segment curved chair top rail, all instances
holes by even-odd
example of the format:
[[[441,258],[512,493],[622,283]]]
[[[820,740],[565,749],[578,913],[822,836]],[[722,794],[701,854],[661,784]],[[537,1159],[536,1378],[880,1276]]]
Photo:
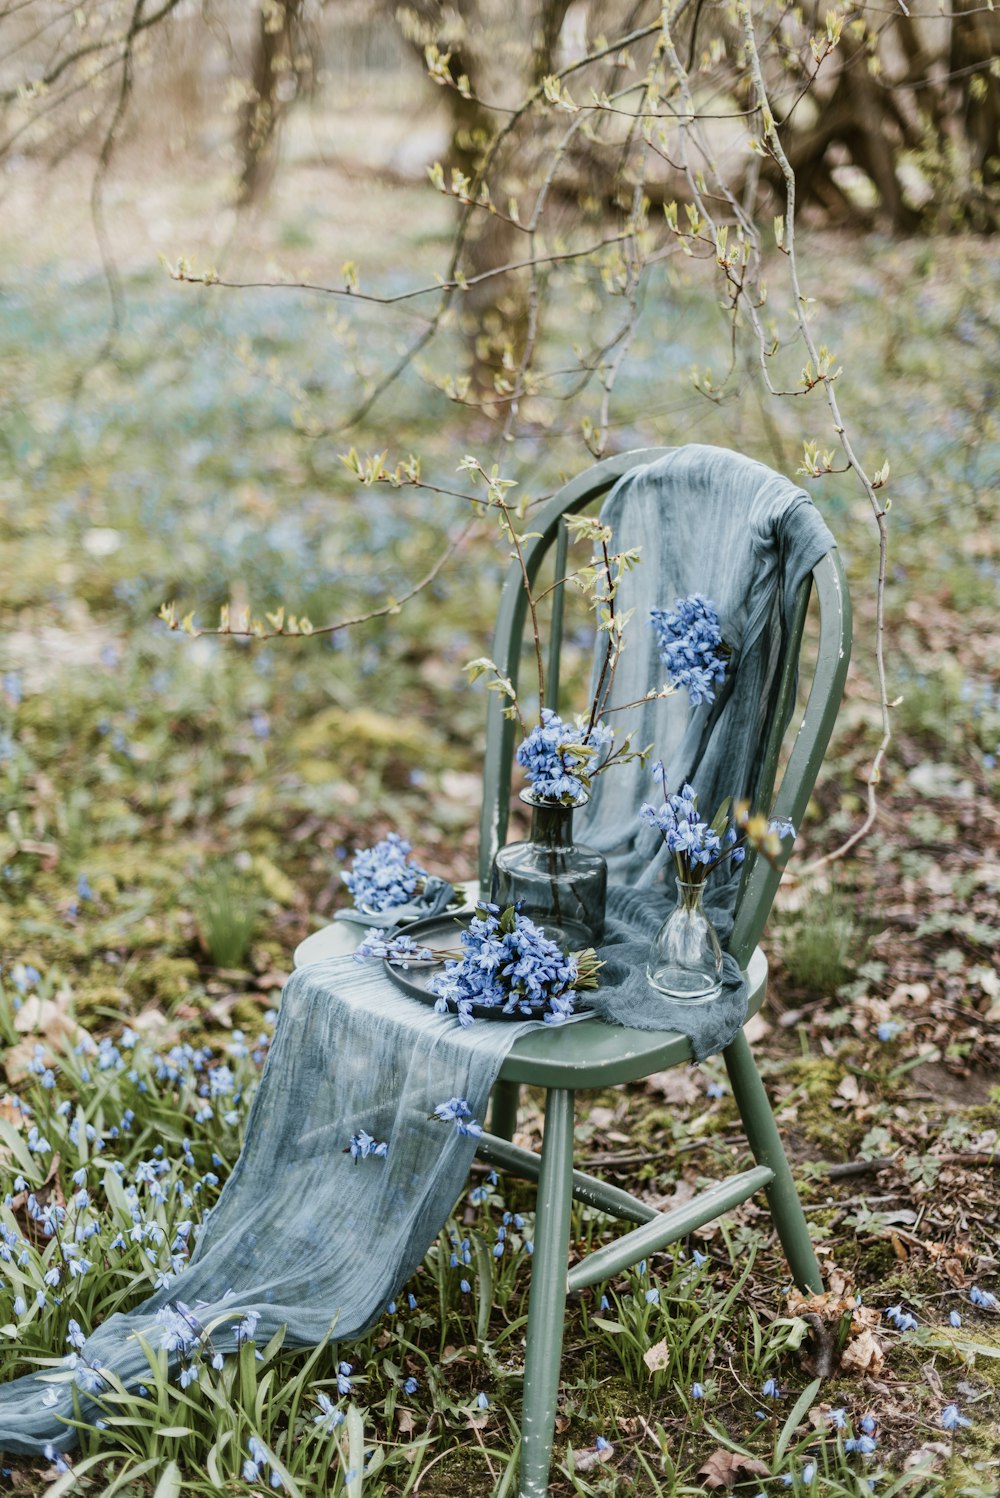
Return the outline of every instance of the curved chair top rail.
[[[811,581],[819,602],[820,632],[816,663],[805,711],[774,801],[774,815],[800,825],[831,736],[843,692],[851,649],[851,607],[846,581],[837,551],[832,551],[814,567]],[[552,545],[557,543],[557,576],[564,563],[566,539],[563,517],[579,512],[604,495],[625,472],[658,459],[676,449],[660,447],[629,451],[601,461],[563,486],[532,519],[534,538],[525,551],[525,569],[533,585]],[[480,826],[479,874],[481,889],[488,886],[493,857],[506,838],[516,723],[503,715],[504,698],[490,692],[487,709],[484,790]],[[797,601],[782,664],[754,798],[756,806],[766,806],[772,797],[783,738],[782,727],[794,702],[798,657],[810,593],[808,578]],[[744,968],[762,933],[782,872],[762,859],[747,858],[728,949]],[[512,563],[502,589],[495,632],[493,660],[516,687],[528,604],[519,565]],[[562,615],[554,624],[549,680],[557,684]],[[556,692],[548,693],[554,706]]]

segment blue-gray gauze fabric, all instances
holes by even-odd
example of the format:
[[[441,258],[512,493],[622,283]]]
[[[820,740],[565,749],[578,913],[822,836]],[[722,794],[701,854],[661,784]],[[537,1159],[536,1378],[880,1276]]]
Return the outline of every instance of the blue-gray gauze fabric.
[[[417,1266],[462,1191],[476,1141],[428,1118],[437,1104],[457,1095],[483,1120],[491,1087],[513,1042],[538,1023],[477,1023],[466,1029],[399,991],[380,968],[343,958],[306,966],[289,979],[240,1158],[201,1231],[189,1267],[135,1310],[108,1317],[88,1338],[79,1357],[133,1388],[148,1376],[147,1346],[163,1346],[157,1311],[181,1301],[210,1334],[213,1350],[233,1352],[240,1317],[255,1311],[260,1344],[284,1326],[289,1346],[350,1339],[368,1330]],[[663,678],[648,625],[648,610],[700,590],[719,605],[724,638],[736,649],[723,707],[688,712],[684,693],[636,710],[636,744],[652,743],[670,768],[672,788],[692,777],[703,809],[713,809],[724,796],[752,793],[762,723],[772,693],[781,638],[799,582],[833,542],[804,492],[762,466],[722,450],[692,446],[623,478],[603,507],[619,549],[640,545],[644,561],[624,582],[618,605],[637,610],[615,685],[615,701],[637,699]],[[687,1032],[696,1058],[725,1045],[744,1018],[746,987],[730,958],[721,1003],[670,1009],[645,983],[645,949],[670,906],[662,856],[637,812],[653,790],[646,773],[631,764],[598,778],[580,830],[584,840],[606,852],[612,872],[604,983],[590,1000],[612,1022]],[[40,1454],[48,1442],[64,1452],[75,1446],[74,1409],[91,1421],[100,1413],[65,1365],[0,1385],[0,1450]],[[387,1155],[354,1162],[345,1147],[359,1127],[389,1146]],[[708,905],[724,937],[730,921],[735,887],[722,883]]]
[[[260,1347],[283,1326],[287,1345],[312,1346],[328,1336],[337,1341],[356,1338],[380,1318],[388,1302],[416,1269],[461,1192],[474,1154],[475,1138],[460,1135],[454,1124],[429,1120],[435,1105],[456,1096],[466,1098],[477,1120],[485,1116],[490,1087],[511,1044],[538,1022],[477,1024],[467,1028],[402,993],[384,974],[381,963],[358,964],[349,956],[309,965],[292,974],[283,993],[275,1035],[247,1124],[244,1147],[215,1207],[207,1215],[189,1266],[169,1285],[127,1314],[113,1314],[90,1335],[78,1356],[111,1372],[128,1388],[149,1381],[149,1362],[139,1339],[159,1350],[164,1336],[155,1312],[181,1301],[210,1334],[213,1351],[233,1353],[239,1319],[251,1310],[261,1316],[254,1335]],[[74,1394],[81,1414],[91,1422],[103,1412],[74,1383],[70,1368],[57,1368],[0,1385],[0,1451],[41,1454],[49,1441],[60,1451],[71,1450],[78,1438],[61,1417],[74,1418]],[[387,1155],[354,1161],[344,1148],[359,1127],[389,1146]]]
[[[707,821],[726,797],[755,799],[756,783],[787,630],[801,583],[836,542],[807,494],[783,476],[742,455],[715,447],[688,445],[624,475],[607,497],[600,515],[612,529],[614,551],[640,548],[640,564],[623,578],[616,601],[618,611],[633,610],[610,704],[635,702],[665,680],[649,618],[652,608],[673,609],[679,599],[701,592],[717,606],[723,639],[734,653],[714,703],[690,708],[686,691],[644,702],[626,716],[636,747],[654,746],[650,759],[663,761],[671,794],[690,780]],[[673,867],[659,834],[639,817],[641,804],[661,801],[662,787],[637,760],[594,779],[590,802],[575,815],[577,840],[601,851],[608,860],[610,883],[606,937],[599,954],[606,962],[599,991],[588,1001],[607,1021],[642,1029],[677,1030],[688,1035],[696,1062],[726,1047],[744,1020],[747,1000],[746,980],[735,960],[725,952],[721,997],[706,1004],[673,1004],[647,984],[646,961],[650,941],[676,902]],[[710,877],[704,905],[724,945],[731,930],[740,871],[722,868]],[[594,664],[594,687],[600,667],[600,649]]]

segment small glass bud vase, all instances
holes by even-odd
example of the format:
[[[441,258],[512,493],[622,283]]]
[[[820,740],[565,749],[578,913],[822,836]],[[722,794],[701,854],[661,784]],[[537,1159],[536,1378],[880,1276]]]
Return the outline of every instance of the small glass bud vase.
[[[604,857],[595,850],[573,842],[573,805],[537,797],[531,790],[521,792],[521,799],[533,809],[529,840],[508,844],[499,850],[494,861],[491,884],[491,900],[502,907],[521,901],[521,911],[565,950],[576,951],[595,945],[604,937],[607,867]]]
[[[722,953],[716,933],[703,908],[704,882],[690,883],[677,879],[677,904],[658,932],[651,946],[647,964],[647,976],[652,987],[676,1002],[701,1003],[715,998],[721,993]]]

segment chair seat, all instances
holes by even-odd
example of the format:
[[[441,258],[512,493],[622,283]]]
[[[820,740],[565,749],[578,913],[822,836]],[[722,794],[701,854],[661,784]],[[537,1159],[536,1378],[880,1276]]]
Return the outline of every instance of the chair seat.
[[[595,1019],[537,1030],[516,1040],[500,1071],[501,1081],[574,1090],[612,1086],[692,1061],[688,1037],[677,1032],[639,1030],[610,1025]],[[350,953],[361,939],[361,927],[339,922],[331,924],[305,939],[295,951],[294,967]],[[748,964],[748,1018],[759,1010],[765,997],[768,971],[766,957],[758,946]]]
[[[574,1090],[606,1087],[635,1080],[692,1060],[688,1037],[677,1032],[633,1029],[610,1025],[596,1019],[549,1027],[524,1035],[513,1046],[499,1073],[501,1081]],[[748,966],[748,1018],[760,1009],[766,993],[768,966],[763,950],[756,948]]]

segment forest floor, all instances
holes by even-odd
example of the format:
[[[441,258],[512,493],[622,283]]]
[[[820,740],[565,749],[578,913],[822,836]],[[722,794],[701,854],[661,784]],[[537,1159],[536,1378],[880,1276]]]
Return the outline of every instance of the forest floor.
[[[393,182],[364,182],[299,144],[265,214],[207,235],[206,210],[220,183],[207,175],[180,194],[125,168],[116,193],[126,314],[109,357],[99,358],[109,311],[78,191],[65,170],[51,185],[49,232],[28,232],[41,187],[22,177],[6,185],[12,231],[0,253],[0,523],[4,560],[0,618],[0,956],[6,1081],[0,1083],[0,1170],[65,1203],[88,1160],[58,1103],[82,1104],[97,1127],[134,1102],[140,1135],[107,1147],[131,1171],[161,1137],[189,1137],[207,1209],[231,1167],[293,948],[345,901],[340,877],[354,851],[397,829],[435,872],[467,878],[474,867],[484,696],[466,685],[461,664],[486,650],[504,558],[487,532],[403,611],[346,635],[256,645],[172,636],[155,618],[166,600],[210,620],[221,605],[289,608],[320,623],[397,594],[428,565],[457,517],[431,497],[357,488],[341,463],[337,416],[396,345],[396,329],[376,313],[345,313],[283,290],[233,294],[171,283],[155,256],[226,251],[234,264],[340,265],[357,234],[376,278],[434,267],[448,228],[446,205]],[[704,1264],[667,1252],[614,1284],[610,1309],[571,1305],[554,1495],[701,1491],[713,1452],[720,1488],[824,1493],[994,1494],[1000,1486],[1000,974],[998,970],[1000,643],[996,632],[1000,439],[996,413],[1000,291],[996,258],[972,239],[896,241],[807,234],[803,268],[836,335],[843,404],[871,467],[891,458],[892,525],[886,635],[895,731],[874,828],[853,853],[806,881],[795,871],[838,844],[860,821],[879,719],[873,676],[875,531],[847,476],[811,485],[845,553],[856,609],[856,650],[840,722],[768,932],[770,995],[751,1032],[831,1288],[815,1305],[795,1301],[762,1204],[749,1204],[685,1244]],[[348,1353],[366,1380],[345,1430],[311,1447],[275,1395],[271,1429],[295,1493],[361,1493],[349,1464],[365,1449],[367,1495],[505,1493],[515,1447],[521,1315],[528,1275],[523,1252],[461,1294],[444,1237],[412,1282],[416,1303]],[[680,440],[719,441],[794,473],[803,437],[799,407],[764,411],[751,373],[722,406],[693,390],[689,369],[717,355],[726,327],[696,269],[669,269],[654,284],[614,406],[614,450]],[[720,1061],[586,1099],[578,1114],[579,1159],[617,1183],[673,1203],[747,1158]],[[226,1392],[233,1439],[217,1450],[222,1417],[203,1391],[165,1388],[156,1418],[90,1439],[78,1490],[146,1492],[175,1460],[185,1491],[248,1491],[240,1475],[261,1372]],[[92,1176],[101,1266],[19,1314],[17,1276],[0,1273],[0,1337],[18,1359],[62,1352],[69,1314],[85,1325],[148,1294],[158,1268],[114,1257],[115,1206]],[[490,449],[490,433],[413,372],[349,439],[360,450],[422,451],[427,475],[448,481],[464,452]],[[525,429],[510,469],[535,499],[587,461],[577,434],[588,396],[559,429]],[[123,1065],[101,1098],[71,1058],[88,1035],[122,1047],[125,1025],[143,1077],[172,1052],[176,1075],[147,1106]],[[493,1249],[506,1210],[530,1219],[530,1194],[501,1180],[478,1205],[460,1204],[452,1229]],[[226,1062],[236,1080],[231,1123],[198,1121],[204,1068]],[[8,1458],[9,1490],[41,1492],[46,1466]],[[304,1355],[271,1350],[275,1388],[295,1386]],[[28,1233],[23,1193],[0,1211],[10,1232]],[[539,1141],[538,1099],[528,1096],[519,1127],[526,1141]],[[21,1099],[55,1148],[32,1154]],[[585,1213],[573,1223],[577,1247],[601,1230]],[[948,1405],[972,1424],[943,1428]],[[874,1431],[869,1454],[843,1447]],[[333,1363],[309,1373],[329,1388]],[[890,1306],[917,1322],[899,1331]],[[844,1407],[844,1434],[826,1418]]]

